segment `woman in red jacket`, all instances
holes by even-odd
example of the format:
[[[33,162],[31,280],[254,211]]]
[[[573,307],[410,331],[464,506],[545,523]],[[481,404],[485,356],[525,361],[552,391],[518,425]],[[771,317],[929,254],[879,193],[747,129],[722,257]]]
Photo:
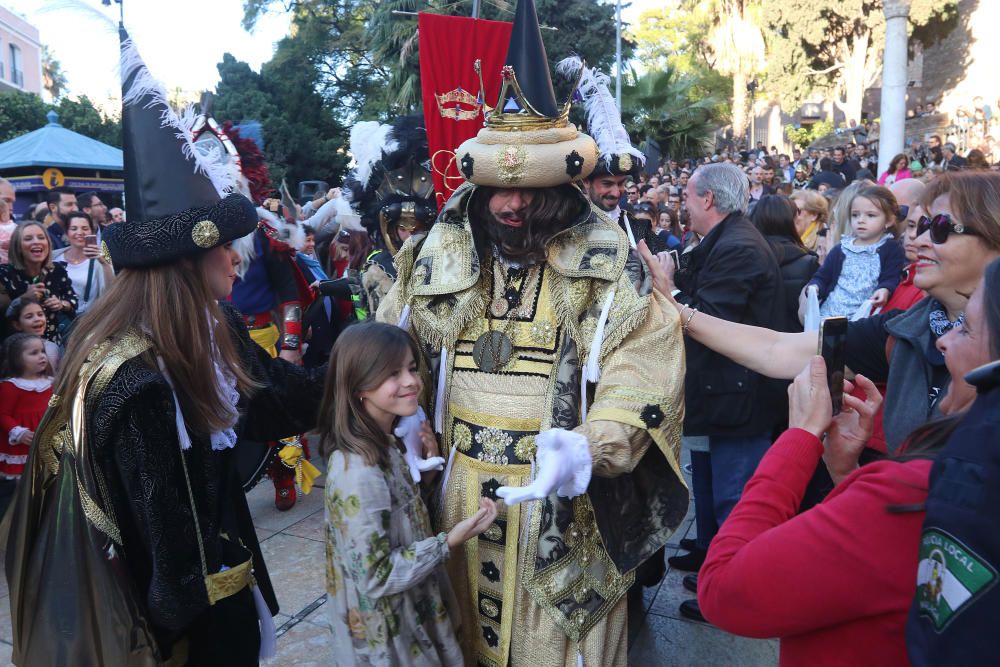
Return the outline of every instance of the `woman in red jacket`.
[[[916,430],[902,456],[857,467],[857,458],[870,434],[871,420],[881,400],[872,382],[860,375],[855,379],[867,394],[866,401],[844,393],[844,411],[833,419],[823,359],[816,356],[790,387],[790,427],[767,452],[729,517],[713,541],[698,579],[698,600],[703,615],[716,626],[738,635],[781,638],[780,662],[781,666],[908,666],[903,632],[917,572],[918,547],[932,459],[975,398],[974,390],[961,380],[970,370],[990,360],[990,340],[1000,332],[987,331],[985,313],[1000,297],[1000,285],[979,285],[966,310],[965,322],[937,341],[953,380],[939,407],[946,417]],[[810,478],[822,457],[837,486],[819,505],[797,516],[796,512]]]

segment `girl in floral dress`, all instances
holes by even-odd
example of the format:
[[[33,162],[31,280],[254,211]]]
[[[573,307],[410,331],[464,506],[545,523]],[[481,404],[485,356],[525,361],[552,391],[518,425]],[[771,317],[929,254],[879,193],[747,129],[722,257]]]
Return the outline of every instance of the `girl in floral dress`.
[[[423,472],[439,449],[427,422],[414,426],[422,384],[415,361],[418,353],[413,340],[400,328],[373,322],[352,326],[339,336],[332,355],[319,417],[322,456],[329,456],[326,495],[327,548],[326,576],[335,665],[411,665],[421,667],[464,664],[453,626],[460,624],[444,565],[452,549],[485,531],[496,518],[496,507],[490,499],[480,499],[480,510],[447,533],[434,534],[415,477],[428,481],[436,472]],[[404,435],[405,445],[394,434]]]

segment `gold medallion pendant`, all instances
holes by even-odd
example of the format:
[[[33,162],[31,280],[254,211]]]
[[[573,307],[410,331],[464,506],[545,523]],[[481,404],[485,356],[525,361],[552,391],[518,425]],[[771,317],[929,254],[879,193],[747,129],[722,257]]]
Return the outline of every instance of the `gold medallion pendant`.
[[[473,359],[479,368],[485,372],[492,373],[497,372],[509,362],[513,354],[513,344],[511,338],[505,333],[498,331],[488,331],[479,337],[473,348]]]

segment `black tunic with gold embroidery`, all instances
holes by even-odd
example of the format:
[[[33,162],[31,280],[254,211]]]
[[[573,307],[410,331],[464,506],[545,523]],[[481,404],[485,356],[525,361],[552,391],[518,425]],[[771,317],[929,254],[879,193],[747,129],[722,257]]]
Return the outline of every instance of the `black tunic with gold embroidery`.
[[[228,564],[231,547],[239,541],[252,553],[255,579],[273,615],[278,610],[243,492],[235,473],[233,450],[212,451],[208,437],[191,433],[192,447],[183,453],[179,447],[173,395],[145,340],[133,336],[131,348],[106,382],[88,384],[85,416],[87,441],[84,449],[77,437],[74,451],[65,450],[65,428],[39,429],[43,440],[32,456],[30,489],[20,489],[11,536],[14,553],[8,553],[7,572],[11,587],[16,658],[29,665],[43,658],[47,664],[83,664],[59,657],[103,654],[94,646],[106,641],[117,619],[56,619],[54,607],[63,606],[60,596],[92,596],[87,573],[78,564],[93,555],[80,553],[97,543],[106,548],[112,580],[131,590],[140,624],[153,639],[154,662],[201,664],[256,665],[260,634],[250,588],[210,605],[202,565],[202,547],[207,571],[213,574]],[[314,423],[324,370],[307,370],[271,358],[251,341],[236,310],[224,305],[225,316],[246,368],[263,388],[240,401],[241,420],[236,430],[247,437],[266,441],[306,431]],[[58,554],[77,575],[60,588],[33,583],[52,574],[37,571],[38,560],[52,556],[56,538],[46,533],[45,513],[55,513],[69,525],[83,513],[88,527],[80,542],[61,545],[72,553]],[[61,492],[60,468],[74,468],[79,488],[76,503],[53,497]],[[40,635],[65,637],[67,645],[39,655]],[[101,612],[102,603],[95,599],[94,611]],[[196,517],[185,477],[189,478]],[[65,607],[80,609],[76,600]]]

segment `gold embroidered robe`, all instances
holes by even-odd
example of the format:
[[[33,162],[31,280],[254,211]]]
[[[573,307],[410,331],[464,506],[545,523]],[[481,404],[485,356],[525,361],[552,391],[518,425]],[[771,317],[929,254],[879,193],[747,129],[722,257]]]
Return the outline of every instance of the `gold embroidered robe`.
[[[624,232],[581,197],[581,212],[574,224],[549,242],[546,262],[527,271],[518,307],[502,318],[489,308],[506,287],[492,257],[479,262],[465,209],[474,186],[464,186],[455,193],[426,238],[410,240],[396,257],[399,278],[379,310],[379,319],[395,323],[408,304],[410,326],[426,353],[429,379],[443,378],[444,387],[429,386],[429,403],[439,394],[442,404],[429,406],[441,428],[444,451],[454,451],[437,515],[440,530],[447,530],[477,509],[480,496],[494,497],[498,486],[530,483],[536,433],[554,427],[573,429],[588,437],[595,473],[587,493],[572,500],[553,495],[542,501],[500,507],[495,525],[454,553],[448,570],[463,613],[460,637],[467,664],[502,665],[576,665],[579,652],[588,666],[626,664],[626,591],[634,580],[634,569],[665,543],[686,514],[688,495],[678,464],[683,408],[684,351],[678,316],[660,295],[639,296],[625,267],[630,254]],[[587,419],[581,420],[581,372],[592,345],[601,309],[614,292],[599,352],[600,381],[589,386]],[[477,362],[476,345],[485,334],[499,331],[513,342],[509,361],[497,372],[485,372]]]

